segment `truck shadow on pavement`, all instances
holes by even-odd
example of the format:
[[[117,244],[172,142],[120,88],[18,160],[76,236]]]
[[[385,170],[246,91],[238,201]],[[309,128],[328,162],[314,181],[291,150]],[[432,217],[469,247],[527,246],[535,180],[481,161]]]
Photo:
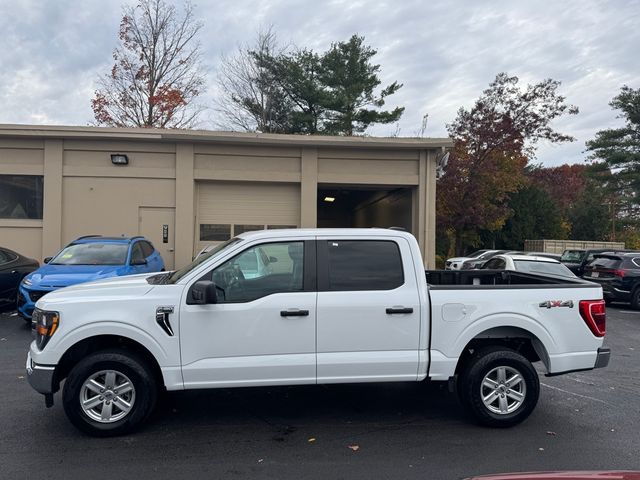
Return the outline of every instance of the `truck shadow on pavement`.
[[[213,426],[263,425],[276,428],[283,435],[275,435],[274,440],[281,441],[298,426],[339,426],[389,428],[405,426],[410,424],[437,423],[465,422],[466,418],[454,395],[447,391],[446,384],[423,382],[419,383],[395,383],[299,386],[291,387],[265,387],[169,392],[162,395],[151,423],[145,430],[151,431],[164,426],[179,430],[208,425]]]

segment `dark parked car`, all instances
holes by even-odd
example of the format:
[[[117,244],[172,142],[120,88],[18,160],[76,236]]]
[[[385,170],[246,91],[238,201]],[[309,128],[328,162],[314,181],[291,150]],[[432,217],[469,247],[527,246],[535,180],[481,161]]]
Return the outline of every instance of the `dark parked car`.
[[[16,304],[17,295],[19,284],[24,277],[38,268],[39,264],[36,260],[25,257],[11,250],[0,247],[0,309],[9,308],[13,308]]]
[[[605,301],[609,302],[613,301],[630,302],[632,308],[640,310],[640,252],[633,252],[631,253],[614,253],[597,254],[592,261],[586,266],[583,278],[598,283],[602,286]]]
[[[583,276],[585,272],[585,267],[593,260],[595,255],[606,253],[617,253],[628,252],[631,250],[617,250],[609,248],[610,249],[573,249],[565,250],[559,260],[578,276]]]

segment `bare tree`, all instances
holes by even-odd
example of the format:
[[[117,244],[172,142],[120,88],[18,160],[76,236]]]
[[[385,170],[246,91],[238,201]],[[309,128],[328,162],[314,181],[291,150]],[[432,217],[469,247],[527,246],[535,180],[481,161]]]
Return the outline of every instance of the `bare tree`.
[[[256,131],[275,133],[287,132],[293,106],[270,71],[264,65],[261,59],[277,57],[286,49],[279,47],[276,35],[271,27],[259,32],[254,45],[240,47],[232,57],[222,57],[218,80],[221,95],[217,102],[217,109],[223,118],[218,122],[221,127],[233,130]]]
[[[186,3],[182,12],[177,12],[174,6],[168,5],[162,0],[140,0],[135,7],[125,6],[119,32],[119,44],[113,52],[114,64],[109,74],[99,76],[98,87],[91,102],[96,124],[118,127],[193,128],[202,109],[192,103],[204,89],[204,79],[201,63],[200,46],[196,38],[202,24],[194,20],[193,8],[190,3]]]

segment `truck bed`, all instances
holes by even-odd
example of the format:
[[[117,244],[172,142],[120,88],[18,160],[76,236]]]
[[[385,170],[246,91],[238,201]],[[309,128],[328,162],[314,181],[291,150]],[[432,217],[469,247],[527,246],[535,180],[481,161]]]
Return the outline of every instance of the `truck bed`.
[[[524,287],[533,288],[543,288],[551,286],[555,288],[570,288],[593,287],[592,283],[579,278],[564,278],[538,275],[506,270],[426,270],[425,273],[427,282],[432,289],[471,289],[494,288],[520,288]]]

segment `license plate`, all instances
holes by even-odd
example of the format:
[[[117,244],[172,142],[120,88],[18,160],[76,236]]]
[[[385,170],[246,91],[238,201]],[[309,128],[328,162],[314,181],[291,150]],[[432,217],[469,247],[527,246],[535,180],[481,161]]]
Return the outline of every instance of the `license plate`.
[[[591,277],[595,278],[599,277],[599,272],[592,272],[591,275]]]

